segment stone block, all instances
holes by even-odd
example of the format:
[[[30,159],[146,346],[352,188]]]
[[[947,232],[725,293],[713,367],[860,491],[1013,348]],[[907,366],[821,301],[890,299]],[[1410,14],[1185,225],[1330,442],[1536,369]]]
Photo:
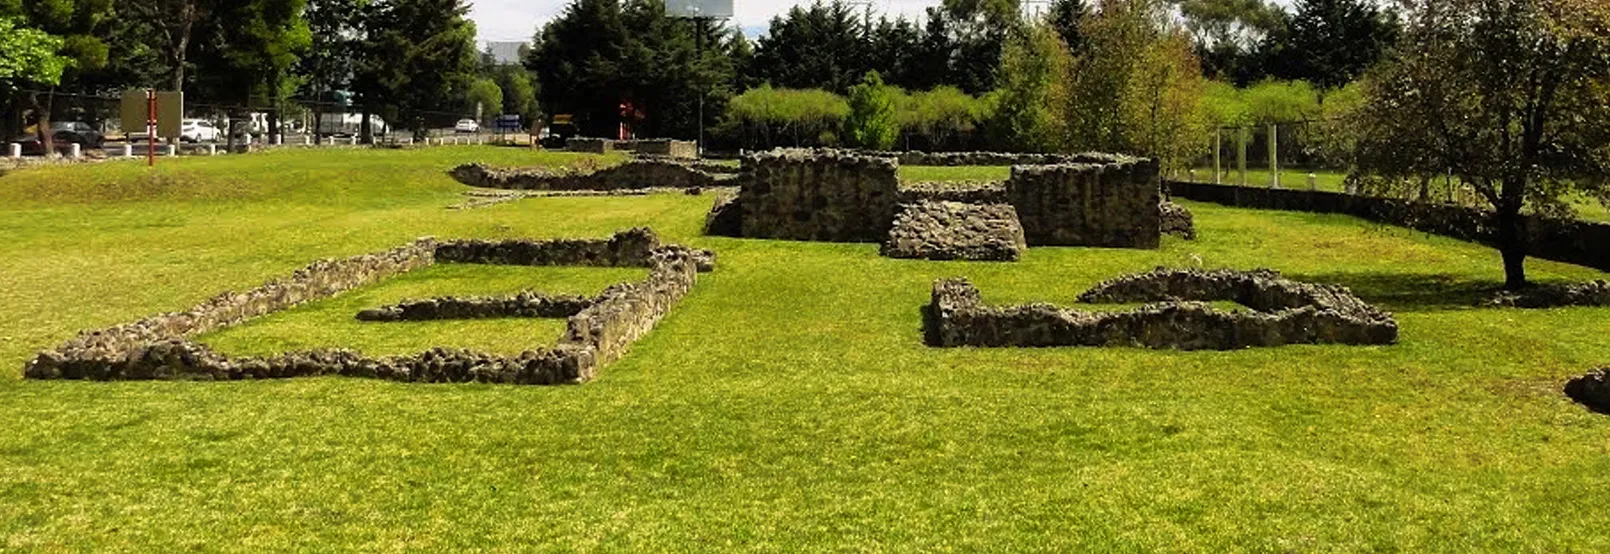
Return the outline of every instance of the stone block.
[[[1013,207],[1002,204],[970,204],[954,202],[923,202],[905,205],[898,216],[881,251],[882,255],[895,258],[911,258],[939,260],[1017,261],[1026,247],[1022,230]]]

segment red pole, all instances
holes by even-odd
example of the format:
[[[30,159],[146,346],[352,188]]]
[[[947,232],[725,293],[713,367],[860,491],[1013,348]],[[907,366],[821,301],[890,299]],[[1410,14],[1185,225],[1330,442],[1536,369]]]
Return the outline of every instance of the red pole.
[[[156,93],[154,89],[147,89],[148,111],[147,125],[148,159],[148,167],[154,167],[155,152],[156,144],[157,112]]]

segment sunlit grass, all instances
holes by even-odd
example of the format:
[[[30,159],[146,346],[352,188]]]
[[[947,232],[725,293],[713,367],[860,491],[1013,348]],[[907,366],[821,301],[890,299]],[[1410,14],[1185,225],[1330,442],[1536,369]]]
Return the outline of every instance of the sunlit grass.
[[[143,170],[109,165],[12,173],[0,185],[0,368],[0,421],[0,551],[526,550],[697,551],[1601,551],[1609,550],[1610,420],[1572,404],[1558,392],[1565,378],[1610,363],[1610,309],[1478,310],[1473,301],[1503,280],[1499,258],[1492,249],[1339,216],[1242,210],[1192,203],[1201,240],[1166,239],[1158,251],[1033,247],[1018,264],[896,260],[877,257],[877,245],[707,238],[698,234],[711,195],[528,199],[479,210],[446,211],[462,190],[443,171],[466,160],[511,165],[570,161],[513,149],[462,147],[403,152],[318,152],[179,161],[169,170],[190,188],[110,194],[77,181],[135,190]],[[670,241],[717,250],[720,261],[658,327],[588,385],[562,387],[406,384],[342,378],[226,383],[21,381],[22,362],[78,332],[188,306],[220,291],[253,286],[319,258],[379,250],[417,237],[602,236],[631,225],[649,225]],[[1397,315],[1403,343],[1384,347],[1304,346],[1224,352],[1172,352],[1122,348],[934,349],[922,345],[919,310],[937,277],[966,276],[991,304],[1045,301],[1069,305],[1089,286],[1124,273],[1199,263],[1207,267],[1271,267],[1303,280],[1344,284]],[[508,293],[527,287],[582,294],[634,276],[633,270],[441,266],[256,321],[205,339],[230,352],[264,352],[283,347],[346,346],[402,354],[432,344],[511,350],[558,335],[540,319],[413,325],[352,322],[355,310],[418,295]],[[1534,259],[1528,269],[1542,282],[1607,278],[1603,272]],[[53,199],[30,198],[58,182],[66,189]]]

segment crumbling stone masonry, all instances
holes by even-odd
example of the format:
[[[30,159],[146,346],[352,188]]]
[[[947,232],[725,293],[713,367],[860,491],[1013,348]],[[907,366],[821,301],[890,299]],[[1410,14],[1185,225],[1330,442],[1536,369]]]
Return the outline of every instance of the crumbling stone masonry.
[[[930,346],[1037,347],[1060,346],[1135,346],[1163,349],[1196,350],[1226,350],[1294,344],[1396,344],[1399,327],[1390,314],[1380,312],[1341,287],[1300,283],[1284,279],[1272,271],[1212,271],[1159,269],[1149,273],[1124,277],[1098,285],[1080,297],[1082,303],[1150,303],[1126,312],[1093,312],[1065,309],[1046,304],[1001,307],[983,306],[976,288],[962,278],[936,281],[929,306],[925,307],[925,333]],[[1231,299],[1250,308],[1251,312],[1220,311],[1205,302]]]
[[[853,242],[880,242],[886,238],[895,214],[899,185],[894,159],[861,156],[835,151],[776,150],[747,156],[743,160],[739,179],[742,184],[738,200],[742,207],[742,236],[752,238]]]
[[[955,202],[919,202],[903,206],[881,250],[882,255],[895,258],[913,258],[939,260],[1017,261],[1026,247],[1022,230],[1014,209],[1006,204],[971,204]]]
[[[1594,307],[1610,306],[1610,282],[1600,281],[1583,283],[1539,285],[1517,291],[1498,291],[1488,303],[1497,306],[1537,309],[1573,306]]]
[[[1041,166],[1015,166],[1005,188],[1008,201],[1016,208],[1030,246],[1091,246],[1153,249],[1160,246],[1161,220],[1161,196],[1157,165],[1154,161],[1134,158],[1125,158],[1113,164],[1064,164]]]
[[[160,314],[133,323],[81,334],[57,349],[40,353],[24,367],[27,378],[114,380],[157,379],[248,379],[330,375],[356,376],[418,382],[483,382],[536,384],[577,383],[592,379],[599,367],[622,357],[630,343],[649,331],[692,286],[700,269],[714,264],[713,254],[673,245],[662,245],[650,230],[634,229],[605,240],[420,241],[385,252],[311,264],[287,277],[242,293],[225,293],[185,312]],[[469,263],[563,264],[648,267],[650,275],[642,281],[613,285],[593,299],[537,302],[530,298],[515,301],[514,310],[549,310],[569,314],[566,334],[551,348],[536,347],[513,357],[439,347],[413,356],[374,358],[343,349],[288,353],[269,357],[228,357],[193,341],[191,337],[272,312],[328,296],[439,261]],[[398,307],[396,317],[456,310],[477,314],[482,302],[460,302],[413,308]],[[388,309],[377,318],[394,317]]]
[[[363,310],[356,315],[357,320],[384,322],[477,319],[521,317],[526,318],[563,318],[573,316],[594,304],[595,299],[574,295],[546,295],[533,291],[523,291],[515,295],[502,297],[443,297],[424,300],[406,301],[398,304]]]
[[[1569,398],[1595,412],[1606,414],[1610,414],[1610,369],[1598,369],[1568,381],[1564,388],[1564,392]]]
[[[500,169],[477,163],[461,165],[448,172],[454,179],[469,186],[499,189],[557,191],[606,191],[672,188],[681,189],[734,186],[736,174],[719,172],[728,169],[715,164],[691,163],[666,158],[633,159],[622,164],[592,171],[564,169],[556,170],[544,168]]]
[[[1174,235],[1187,240],[1195,240],[1194,215],[1185,207],[1175,203],[1165,201],[1160,206],[1161,230],[1163,234]]]

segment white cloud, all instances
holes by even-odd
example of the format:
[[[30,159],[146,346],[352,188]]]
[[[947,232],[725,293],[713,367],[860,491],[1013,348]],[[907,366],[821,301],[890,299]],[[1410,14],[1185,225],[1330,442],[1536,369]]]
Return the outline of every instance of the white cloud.
[[[470,16],[476,23],[480,41],[529,41],[537,28],[557,16],[570,0],[468,0],[471,7]],[[771,18],[783,13],[796,4],[809,5],[811,0],[734,0],[735,14],[734,23],[744,27],[765,27]],[[866,0],[875,13],[887,14],[891,17],[902,15],[914,19],[919,18],[927,7],[938,5],[940,0]]]

